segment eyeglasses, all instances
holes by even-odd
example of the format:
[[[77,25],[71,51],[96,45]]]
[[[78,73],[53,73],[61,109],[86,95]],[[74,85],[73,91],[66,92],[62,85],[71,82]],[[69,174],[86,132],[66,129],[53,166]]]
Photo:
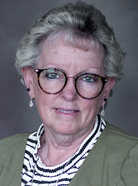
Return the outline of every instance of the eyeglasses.
[[[68,80],[68,78],[74,78],[74,83],[76,91],[79,95],[80,96],[85,99],[93,99],[97,97],[102,91],[106,82],[108,81],[107,78],[102,77],[98,75],[90,73],[84,73],[80,74],[75,77],[70,77],[66,75],[63,71],[55,68],[48,68],[44,69],[36,69],[35,71],[37,74],[38,79],[38,83],[40,87],[45,93],[50,94],[56,94],[62,91],[66,85]]]

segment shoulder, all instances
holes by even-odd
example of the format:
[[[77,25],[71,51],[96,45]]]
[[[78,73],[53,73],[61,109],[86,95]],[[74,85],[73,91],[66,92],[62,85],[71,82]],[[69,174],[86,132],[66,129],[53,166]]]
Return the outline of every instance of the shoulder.
[[[20,146],[20,142],[21,143],[27,142],[26,141],[29,135],[29,133],[25,133],[27,134],[19,134],[8,137],[1,140],[0,141],[0,147],[11,147],[11,145],[15,145]]]
[[[9,156],[13,153],[21,151],[25,151],[26,142],[29,135],[30,134],[20,134],[12,136],[11,136],[4,139],[0,140],[0,158],[1,156],[5,157]]]
[[[124,161],[126,159],[130,156],[131,151],[132,151],[134,152],[132,153],[137,155],[138,149],[138,138],[131,135],[130,135],[122,130],[112,125],[107,123],[106,127],[97,141],[93,149],[93,153],[98,154],[96,153],[101,154],[99,155],[108,159],[108,160],[107,164],[109,161],[117,165],[117,161],[121,165]],[[138,162],[138,157],[137,160]]]
[[[127,133],[110,124],[107,123],[107,129],[106,127],[104,138],[106,142],[108,145],[108,149],[111,149],[107,152],[110,152],[109,158],[110,160],[110,156],[114,157],[115,158],[116,156],[116,160],[112,159],[112,163],[114,160],[115,164],[114,167],[116,166],[119,161],[120,163],[120,171],[118,168],[118,172],[120,172],[120,181],[118,182],[118,186],[124,186],[124,182],[125,184],[125,186],[134,186],[138,184],[138,176],[137,178],[138,172],[138,138]],[[106,141],[110,140],[109,141],[109,142]],[[110,147],[113,146],[113,148]]]
[[[110,138],[111,142],[110,140],[111,144],[112,142],[117,143],[117,142],[124,143],[127,145],[131,145],[136,144],[138,143],[138,138],[129,134],[126,132],[108,123],[106,123],[106,127],[103,133],[104,138]]]
[[[136,186],[138,182],[138,138],[130,135],[114,126],[107,123],[105,128],[87,157],[72,181],[76,185],[92,185],[100,185],[105,186],[109,185],[126,186]]]
[[[20,183],[21,172],[23,163],[24,156],[27,139],[29,135],[30,134],[19,134],[21,135],[16,135],[0,140],[0,184],[3,185],[19,185]]]

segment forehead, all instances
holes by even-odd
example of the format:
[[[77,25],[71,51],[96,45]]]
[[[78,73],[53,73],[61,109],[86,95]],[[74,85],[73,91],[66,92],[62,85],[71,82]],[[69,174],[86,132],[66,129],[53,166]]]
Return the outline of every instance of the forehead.
[[[74,69],[76,67],[81,69],[81,67],[88,67],[93,66],[99,68],[103,68],[104,50],[103,46],[97,42],[96,41],[84,40],[80,39],[75,41],[75,42],[65,38],[64,36],[61,36],[55,39],[47,39],[44,43],[41,53],[40,58],[38,63],[40,69],[41,68],[50,67],[51,65],[55,65],[56,63],[56,68],[67,65],[72,65]]]

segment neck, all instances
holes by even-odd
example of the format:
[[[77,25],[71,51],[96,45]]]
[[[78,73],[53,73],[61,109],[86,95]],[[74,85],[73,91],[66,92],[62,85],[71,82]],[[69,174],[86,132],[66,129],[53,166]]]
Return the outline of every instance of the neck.
[[[84,133],[82,133],[78,135],[64,135],[52,133],[52,132],[46,129],[45,130],[44,134],[42,136],[40,141],[41,145],[41,147],[38,151],[38,155],[40,156],[43,163],[48,166],[55,166],[62,163],[72,156],[79,148],[81,144],[88,135],[89,135],[93,128],[90,129],[90,130]]]

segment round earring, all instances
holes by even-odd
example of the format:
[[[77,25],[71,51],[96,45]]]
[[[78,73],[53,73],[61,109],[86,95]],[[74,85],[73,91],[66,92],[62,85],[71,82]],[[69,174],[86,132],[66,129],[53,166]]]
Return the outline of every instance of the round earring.
[[[31,97],[30,99],[29,106],[30,108],[33,107],[34,103],[33,105],[33,101]]]

